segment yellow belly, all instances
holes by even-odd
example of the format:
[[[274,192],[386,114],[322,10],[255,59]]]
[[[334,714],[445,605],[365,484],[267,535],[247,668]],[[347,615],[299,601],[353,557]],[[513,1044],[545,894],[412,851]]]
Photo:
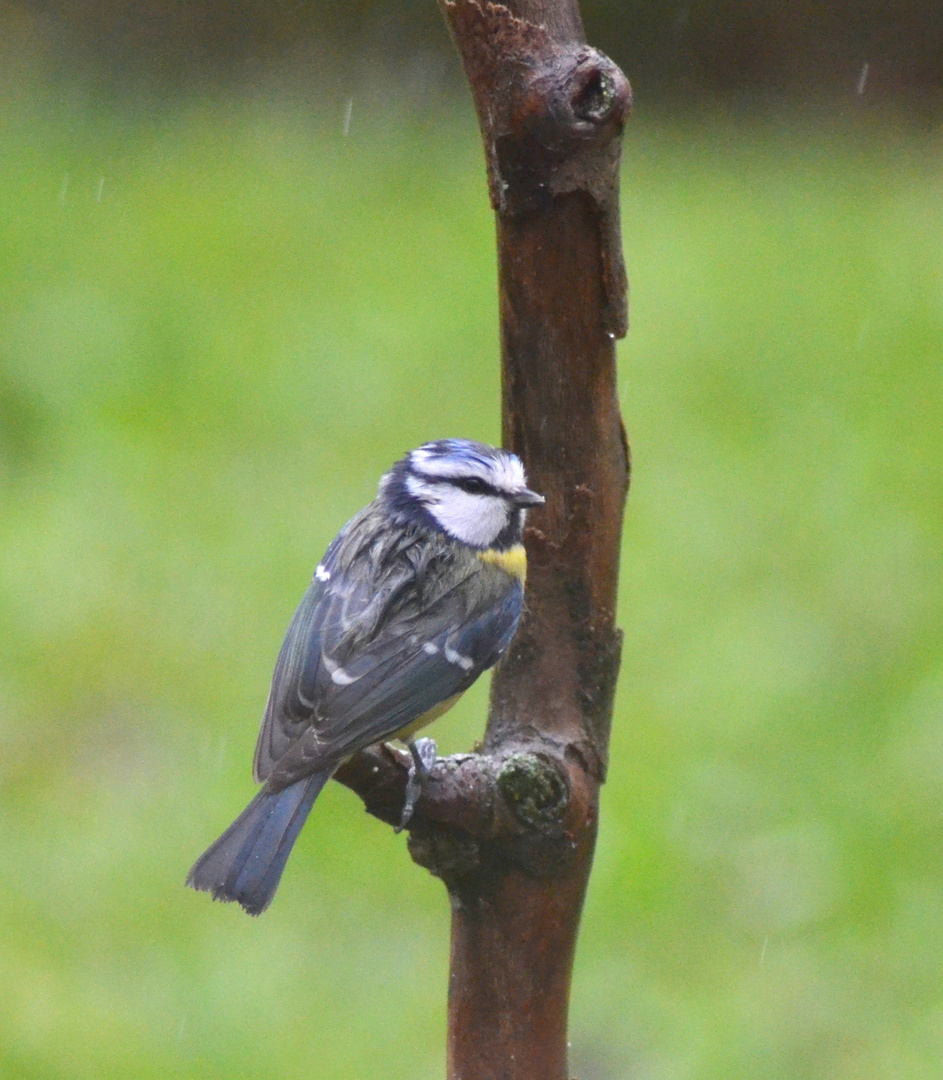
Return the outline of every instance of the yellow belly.
[[[478,558],[487,564],[496,566],[503,570],[510,576],[519,579],[523,584],[526,578],[527,558],[525,549],[522,544],[518,544],[504,551],[488,550],[478,552]]]
[[[447,712],[458,700],[462,695],[463,691],[446,699],[426,712],[396,733],[394,737],[405,742],[411,739],[414,734]]]

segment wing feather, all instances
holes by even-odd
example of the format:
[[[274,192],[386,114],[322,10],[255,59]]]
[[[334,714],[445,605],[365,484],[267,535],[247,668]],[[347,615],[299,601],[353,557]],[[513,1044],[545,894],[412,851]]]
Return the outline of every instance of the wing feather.
[[[522,585],[468,552],[457,560],[452,546],[440,552],[442,566],[431,566],[427,551],[417,560],[415,545],[404,544],[402,552],[377,552],[342,533],[331,547],[293,617],[279,655],[257,745],[254,767],[256,779],[280,788],[317,769],[335,765],[358,749],[390,737],[439,703],[464,690],[500,657],[513,635],[522,607]]]
[[[315,769],[335,765],[355,751],[393,736],[439,703],[467,689],[483,672],[497,661],[512,637],[521,610],[522,590],[516,582],[484,610],[457,626],[450,617],[425,628],[435,631],[421,642],[396,633],[395,623],[367,646],[372,668],[353,683],[336,687],[325,704],[326,716],[309,726],[277,763],[268,780],[272,787],[286,786]]]

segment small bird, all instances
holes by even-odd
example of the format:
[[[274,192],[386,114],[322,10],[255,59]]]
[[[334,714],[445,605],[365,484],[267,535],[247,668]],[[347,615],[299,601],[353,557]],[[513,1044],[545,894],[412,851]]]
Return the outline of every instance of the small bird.
[[[271,902],[294,843],[317,796],[339,765],[358,750],[393,737],[408,742],[412,760],[400,829],[408,822],[436,752],[432,739],[409,740],[416,731],[445,712],[482,673],[496,663],[510,643],[521,615],[527,559],[521,540],[527,509],[544,503],[543,497],[528,488],[522,462],[512,453],[472,440],[447,439],[427,443],[405,455],[381,478],[376,498],[349,521],[329,546],[291,622],[279,654],[255,752],[253,778],[264,786],[234,823],[194,864],[186,883],[223,901],[238,901],[249,914],[259,915]]]

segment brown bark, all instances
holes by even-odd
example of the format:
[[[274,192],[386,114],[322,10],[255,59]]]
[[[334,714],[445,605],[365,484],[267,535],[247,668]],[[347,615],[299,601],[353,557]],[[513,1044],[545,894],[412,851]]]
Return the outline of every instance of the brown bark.
[[[494,679],[490,715],[482,752],[438,761],[409,826],[413,857],[444,879],[453,910],[448,1050],[450,1080],[566,1080],[569,988],[581,909],[591,867],[621,644],[615,613],[622,514],[628,482],[628,452],[620,417],[615,378],[615,339],[626,332],[626,287],[618,217],[618,172],[622,130],[631,99],[628,83],[612,62],[585,44],[577,0],[439,0],[468,75],[480,122],[497,225],[502,339],[504,443],[524,459],[531,484],[548,498],[526,533],[530,565],[525,618]],[[406,762],[390,748],[373,748],[347,764],[337,777],[362,794],[370,812],[395,823],[402,805]]]

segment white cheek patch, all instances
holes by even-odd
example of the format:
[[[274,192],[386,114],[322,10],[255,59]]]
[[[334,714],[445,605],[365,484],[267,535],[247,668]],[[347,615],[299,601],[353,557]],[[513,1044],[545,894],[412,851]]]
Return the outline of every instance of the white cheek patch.
[[[486,548],[490,546],[506,526],[508,521],[508,507],[502,498],[489,495],[471,494],[451,487],[442,493],[443,497],[436,503],[428,506],[429,511],[443,529],[455,539],[475,547]]]

